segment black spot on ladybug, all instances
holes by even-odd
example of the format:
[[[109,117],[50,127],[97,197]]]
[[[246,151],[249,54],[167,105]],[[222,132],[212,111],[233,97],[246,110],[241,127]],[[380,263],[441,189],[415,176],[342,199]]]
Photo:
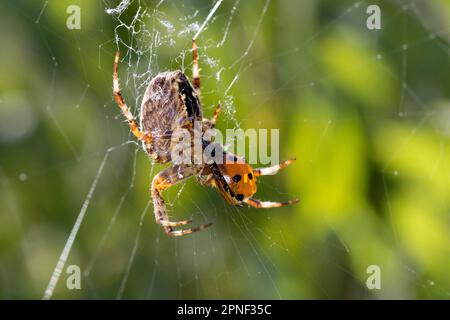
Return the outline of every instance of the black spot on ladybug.
[[[238,201],[242,201],[244,199],[244,195],[242,194],[238,194],[236,197],[236,198]]]
[[[253,177],[252,173],[250,173],[249,172],[248,177],[251,181],[253,178]]]
[[[238,174],[234,176],[233,179],[234,182],[237,183],[241,180],[241,175]]]

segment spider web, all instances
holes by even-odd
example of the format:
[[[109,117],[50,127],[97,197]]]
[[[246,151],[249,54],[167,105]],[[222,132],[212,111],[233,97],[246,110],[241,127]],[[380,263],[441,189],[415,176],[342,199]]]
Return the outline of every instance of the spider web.
[[[52,1],[42,1],[33,14],[24,14],[23,19],[37,26],[48,68],[47,94],[43,109],[54,131],[61,139],[66,160],[57,160],[51,167],[26,168],[14,175],[0,168],[4,206],[13,212],[12,219],[22,240],[20,250],[27,266],[34,266],[37,260],[35,237],[27,227],[14,191],[16,182],[24,184],[50,176],[52,171],[66,167],[65,178],[72,187],[79,212],[64,212],[66,227],[51,245],[51,254],[38,272],[48,284],[43,298],[63,297],[112,298],[296,298],[311,297],[334,298],[337,293],[327,272],[342,275],[354,286],[346,297],[374,297],[377,293],[364,288],[365,270],[357,269],[353,254],[368,265],[380,263],[364,256],[364,250],[337,218],[324,207],[314,211],[327,234],[314,242],[306,240],[305,232],[298,227],[296,215],[307,215],[301,222],[313,224],[308,216],[308,200],[302,209],[276,209],[259,211],[229,207],[214,190],[205,190],[192,179],[165,193],[169,214],[175,219],[192,219],[194,225],[215,222],[212,228],[187,237],[169,239],[154,222],[152,203],[148,192],[152,177],[165,167],[151,164],[131,135],[118,108],[104,89],[111,89],[112,62],[115,49],[121,52],[119,72],[123,94],[134,115],[139,116],[139,108],[145,89],[152,78],[160,72],[179,68],[191,76],[191,39],[196,36],[199,47],[204,116],[210,116],[218,102],[222,105],[221,128],[246,128],[248,123],[254,124],[255,112],[240,112],[241,105],[254,99],[261,105],[272,104],[278,109],[290,103],[273,99],[278,95],[298,90],[307,95],[314,90],[328,90],[329,79],[340,79],[337,71],[322,70],[317,74],[312,50],[322,37],[343,24],[355,22],[364,26],[368,1],[347,2],[336,9],[337,14],[300,41],[283,44],[275,42],[263,43],[262,37],[275,25],[282,32],[292,32],[292,25],[267,13],[277,10],[277,3],[270,0],[256,2],[250,6],[244,1],[185,2],[181,1],[103,0],[96,8],[101,18],[89,32],[66,34],[52,28],[47,20]],[[421,288],[424,297],[448,297],[450,293],[447,278],[434,279],[406,258],[405,240],[399,227],[396,181],[403,176],[397,161],[420,134],[435,130],[440,147],[432,156],[429,178],[433,182],[446,165],[448,136],[448,91],[428,96],[412,84],[408,73],[414,49],[435,46],[448,55],[449,28],[440,28],[417,1],[394,1],[391,15],[383,17],[383,28],[402,20],[402,39],[387,50],[376,36],[368,40],[375,54],[367,58],[382,68],[388,78],[400,84],[394,113],[373,109],[362,117],[374,117],[380,122],[388,118],[408,125],[408,134],[398,141],[380,162],[376,174],[382,179],[376,186],[383,196],[386,226],[378,226],[377,231],[358,225],[373,236],[378,230],[391,236],[393,264],[385,267],[400,270],[398,284],[387,284],[389,291],[380,293],[380,297],[410,297],[408,286]],[[353,113],[339,118],[325,110],[324,114],[302,113],[295,118],[287,116],[279,121],[288,127],[298,123],[312,130],[317,137],[309,147],[305,144],[297,165],[301,171],[313,170],[340,124],[352,121]],[[82,148],[59,106],[58,91],[67,87],[57,81],[70,69],[72,63],[81,70],[69,109],[77,123],[89,123],[89,135],[93,141]],[[311,196],[295,182],[282,186],[283,178],[269,178],[260,181],[258,197],[279,200]],[[284,59],[295,59],[299,63],[278,77],[279,82],[271,86],[263,83],[245,89],[252,73],[261,71],[265,66],[275,67]],[[79,265],[83,273],[81,292],[67,290],[65,268],[72,264]],[[81,116],[81,110],[95,98],[104,99],[104,104],[90,113],[97,121]],[[423,38],[408,38],[410,19],[418,20],[423,30]],[[74,51],[68,62],[52,45],[56,38]],[[281,149],[296,144],[294,138],[282,139],[287,130],[281,132]],[[95,83],[93,72],[101,73],[101,83]],[[6,276],[10,269],[4,263],[0,272]],[[289,168],[279,174],[289,181]],[[435,107],[429,105],[440,98],[445,102]],[[315,267],[319,268],[325,280],[317,276]],[[312,265],[303,259],[315,260],[319,265]],[[286,12],[279,12],[280,17],[292,17]],[[106,27],[113,20],[113,32]],[[282,155],[293,156],[287,148]],[[280,47],[276,52],[264,47]],[[386,246],[381,240],[373,246]],[[270,122],[259,122],[262,128]],[[432,221],[442,221],[433,216]],[[40,279],[38,293],[43,283]]]
[[[112,41],[123,54],[121,65],[125,65],[121,78],[122,87],[127,91],[129,97],[134,97],[134,114],[138,114],[140,102],[146,87],[154,76],[161,71],[158,58],[158,50],[163,47],[176,48],[179,43],[190,43],[190,39],[199,37],[202,32],[207,29],[209,23],[213,23],[218,17],[214,15],[222,1],[218,1],[211,7],[206,7],[202,11],[209,10],[202,23],[198,23],[200,9],[188,8],[192,12],[185,16],[179,16],[175,19],[170,19],[162,8],[166,5],[165,1],[161,1],[152,6],[145,5],[140,1],[131,1],[123,0],[115,7],[110,7],[108,2],[105,2],[105,12],[118,22],[114,30],[114,39],[99,45],[99,56],[104,45]],[[219,62],[203,53],[201,60],[202,66],[202,82],[213,82],[215,90],[201,92],[203,97],[216,94],[218,90],[223,93],[220,100],[209,106],[203,106],[206,112],[213,110],[216,103],[221,103],[224,112],[222,118],[233,122],[235,126],[239,128],[239,124],[234,115],[236,111],[231,93],[245,64],[246,57],[250,52],[270,2],[266,1],[261,10],[261,14],[250,42],[241,56],[227,67],[219,67]],[[61,274],[102,172],[111,152],[115,151],[117,146],[107,150],[64,249],[58,261],[44,296],[46,300],[51,297]],[[153,214],[149,209],[152,201],[148,201],[139,218],[139,223],[131,251],[122,275],[118,292],[116,298],[122,298],[139,248],[142,229],[146,217]],[[129,187],[121,198],[92,258],[89,262],[84,272],[85,277],[89,277],[108,236],[109,232],[114,226],[129,193],[133,190],[136,171],[134,159],[133,173]],[[176,54],[171,55],[170,60],[182,65],[182,70],[188,75],[191,67],[191,47],[180,49],[172,49]],[[240,1],[237,0],[227,14],[225,30],[219,42],[202,46],[198,49],[207,51],[208,47],[219,48],[225,44],[228,32]],[[182,183],[174,198],[167,204],[172,210],[185,188]],[[154,264],[155,270],[153,274],[151,284],[147,290],[150,296],[153,290],[153,284],[159,263],[156,257]],[[230,83],[221,79],[221,74],[229,70],[233,77]],[[249,243],[270,278],[270,274],[251,241]],[[179,278],[179,291],[184,286],[180,269],[177,266],[177,274]],[[196,202],[192,200],[203,218],[207,220],[207,216]],[[194,243],[192,254],[196,260],[198,253]],[[175,246],[175,258],[178,259],[178,250]],[[160,252],[160,247],[156,246],[153,250]],[[197,270],[193,280],[198,280]],[[159,231],[158,238],[154,241],[159,244]],[[199,269],[194,262],[194,270]],[[121,145],[127,145],[130,141]],[[186,283],[194,281],[190,279]],[[117,118],[121,117],[120,113]]]

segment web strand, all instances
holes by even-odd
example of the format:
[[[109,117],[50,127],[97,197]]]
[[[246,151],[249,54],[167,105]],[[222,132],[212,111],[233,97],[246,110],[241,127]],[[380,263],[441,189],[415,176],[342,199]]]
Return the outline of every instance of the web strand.
[[[97,185],[109,156],[112,151],[116,149],[116,147],[112,147],[107,150],[97,172],[97,173],[84,202],[69,236],[55,268],[53,272],[43,296],[43,300],[47,300],[51,299],[57,284],[62,273],[66,262],[71,251],[74,242],[78,233],[80,227],[85,217],[86,212],[88,208],[93,195],[96,189]]]

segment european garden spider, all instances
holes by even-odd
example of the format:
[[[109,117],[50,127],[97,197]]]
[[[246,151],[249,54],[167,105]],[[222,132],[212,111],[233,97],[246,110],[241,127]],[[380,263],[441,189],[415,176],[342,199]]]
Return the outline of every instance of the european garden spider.
[[[200,80],[197,47],[194,39],[192,43],[193,63],[193,87],[186,76],[179,70],[160,73],[152,79],[146,90],[141,106],[141,117],[140,128],[125,102],[120,91],[118,73],[119,52],[116,52],[113,71],[113,94],[116,101],[127,121],[134,136],[142,142],[146,152],[156,163],[167,163],[172,161],[171,153],[173,146],[171,142],[171,135],[177,128],[186,128],[193,135],[193,127],[194,121],[200,121],[202,132],[214,128],[220,109],[220,103],[216,108],[212,119],[203,118],[200,100]],[[172,236],[179,236],[188,234],[208,228],[211,223],[201,225],[194,228],[176,230],[177,227],[189,224],[191,220],[177,221],[170,221],[161,192],[169,187],[192,176],[197,176],[200,183],[216,188],[228,203],[241,207],[243,202],[256,208],[266,208],[279,207],[296,203],[298,199],[285,202],[277,202],[261,201],[251,197],[256,191],[256,177],[272,174],[292,163],[296,159],[291,159],[271,167],[253,169],[244,159],[222,150],[223,160],[221,163],[207,162],[187,164],[174,164],[160,172],[153,178],[151,188],[156,222],[162,226],[166,234]],[[212,141],[202,140],[202,148],[205,149]]]

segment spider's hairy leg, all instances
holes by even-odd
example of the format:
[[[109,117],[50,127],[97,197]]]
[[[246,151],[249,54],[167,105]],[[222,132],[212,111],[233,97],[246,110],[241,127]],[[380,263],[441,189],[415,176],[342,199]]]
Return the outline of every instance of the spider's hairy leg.
[[[213,125],[215,125],[218,119],[219,114],[221,110],[221,104],[219,103],[216,107],[214,112],[213,117],[211,121]]]
[[[294,158],[287,160],[277,165],[269,167],[261,168],[257,168],[253,169],[253,172],[255,176],[273,175],[273,174],[277,173],[280,169],[284,168],[289,165],[293,163],[296,159]]]
[[[193,76],[192,74],[193,78],[192,80],[195,91],[199,99],[200,99],[200,71],[198,61],[198,48],[195,39],[193,39],[192,42],[193,65],[192,70]]]
[[[289,201],[283,202],[277,202],[263,201],[251,198],[249,198],[242,201],[253,207],[258,208],[272,208],[285,206],[294,204],[298,202],[299,201],[298,199],[294,199]]]
[[[248,198],[243,201],[249,205],[256,208],[269,208],[280,207],[295,204],[300,200],[296,199],[284,202],[279,202],[263,201],[256,199],[252,198]],[[253,174],[256,176],[271,175],[277,173],[281,169],[293,163],[297,159],[293,158],[276,165],[270,167],[262,168],[257,168],[253,169]]]
[[[115,56],[113,74],[113,94],[116,102],[120,108],[123,114],[126,118],[132,132],[139,140],[143,141],[148,145],[151,141],[151,135],[143,132],[139,130],[139,127],[136,120],[130,111],[121,93],[119,82],[118,71],[119,56],[119,52],[117,51]]]
[[[221,105],[219,103],[216,107],[212,118],[203,118],[203,123],[205,123],[208,128],[215,128],[215,126],[217,122],[219,113],[221,109]]]
[[[162,225],[166,233],[171,236],[181,236],[205,229],[211,225],[211,223],[198,226],[199,227],[181,230],[175,230],[172,228],[185,225],[191,222],[190,220],[174,221],[170,221],[166,210],[166,206],[162,195],[162,191],[198,173],[198,171],[195,167],[188,165],[175,165],[160,172],[153,178],[151,192],[154,204],[154,211],[156,222]]]

